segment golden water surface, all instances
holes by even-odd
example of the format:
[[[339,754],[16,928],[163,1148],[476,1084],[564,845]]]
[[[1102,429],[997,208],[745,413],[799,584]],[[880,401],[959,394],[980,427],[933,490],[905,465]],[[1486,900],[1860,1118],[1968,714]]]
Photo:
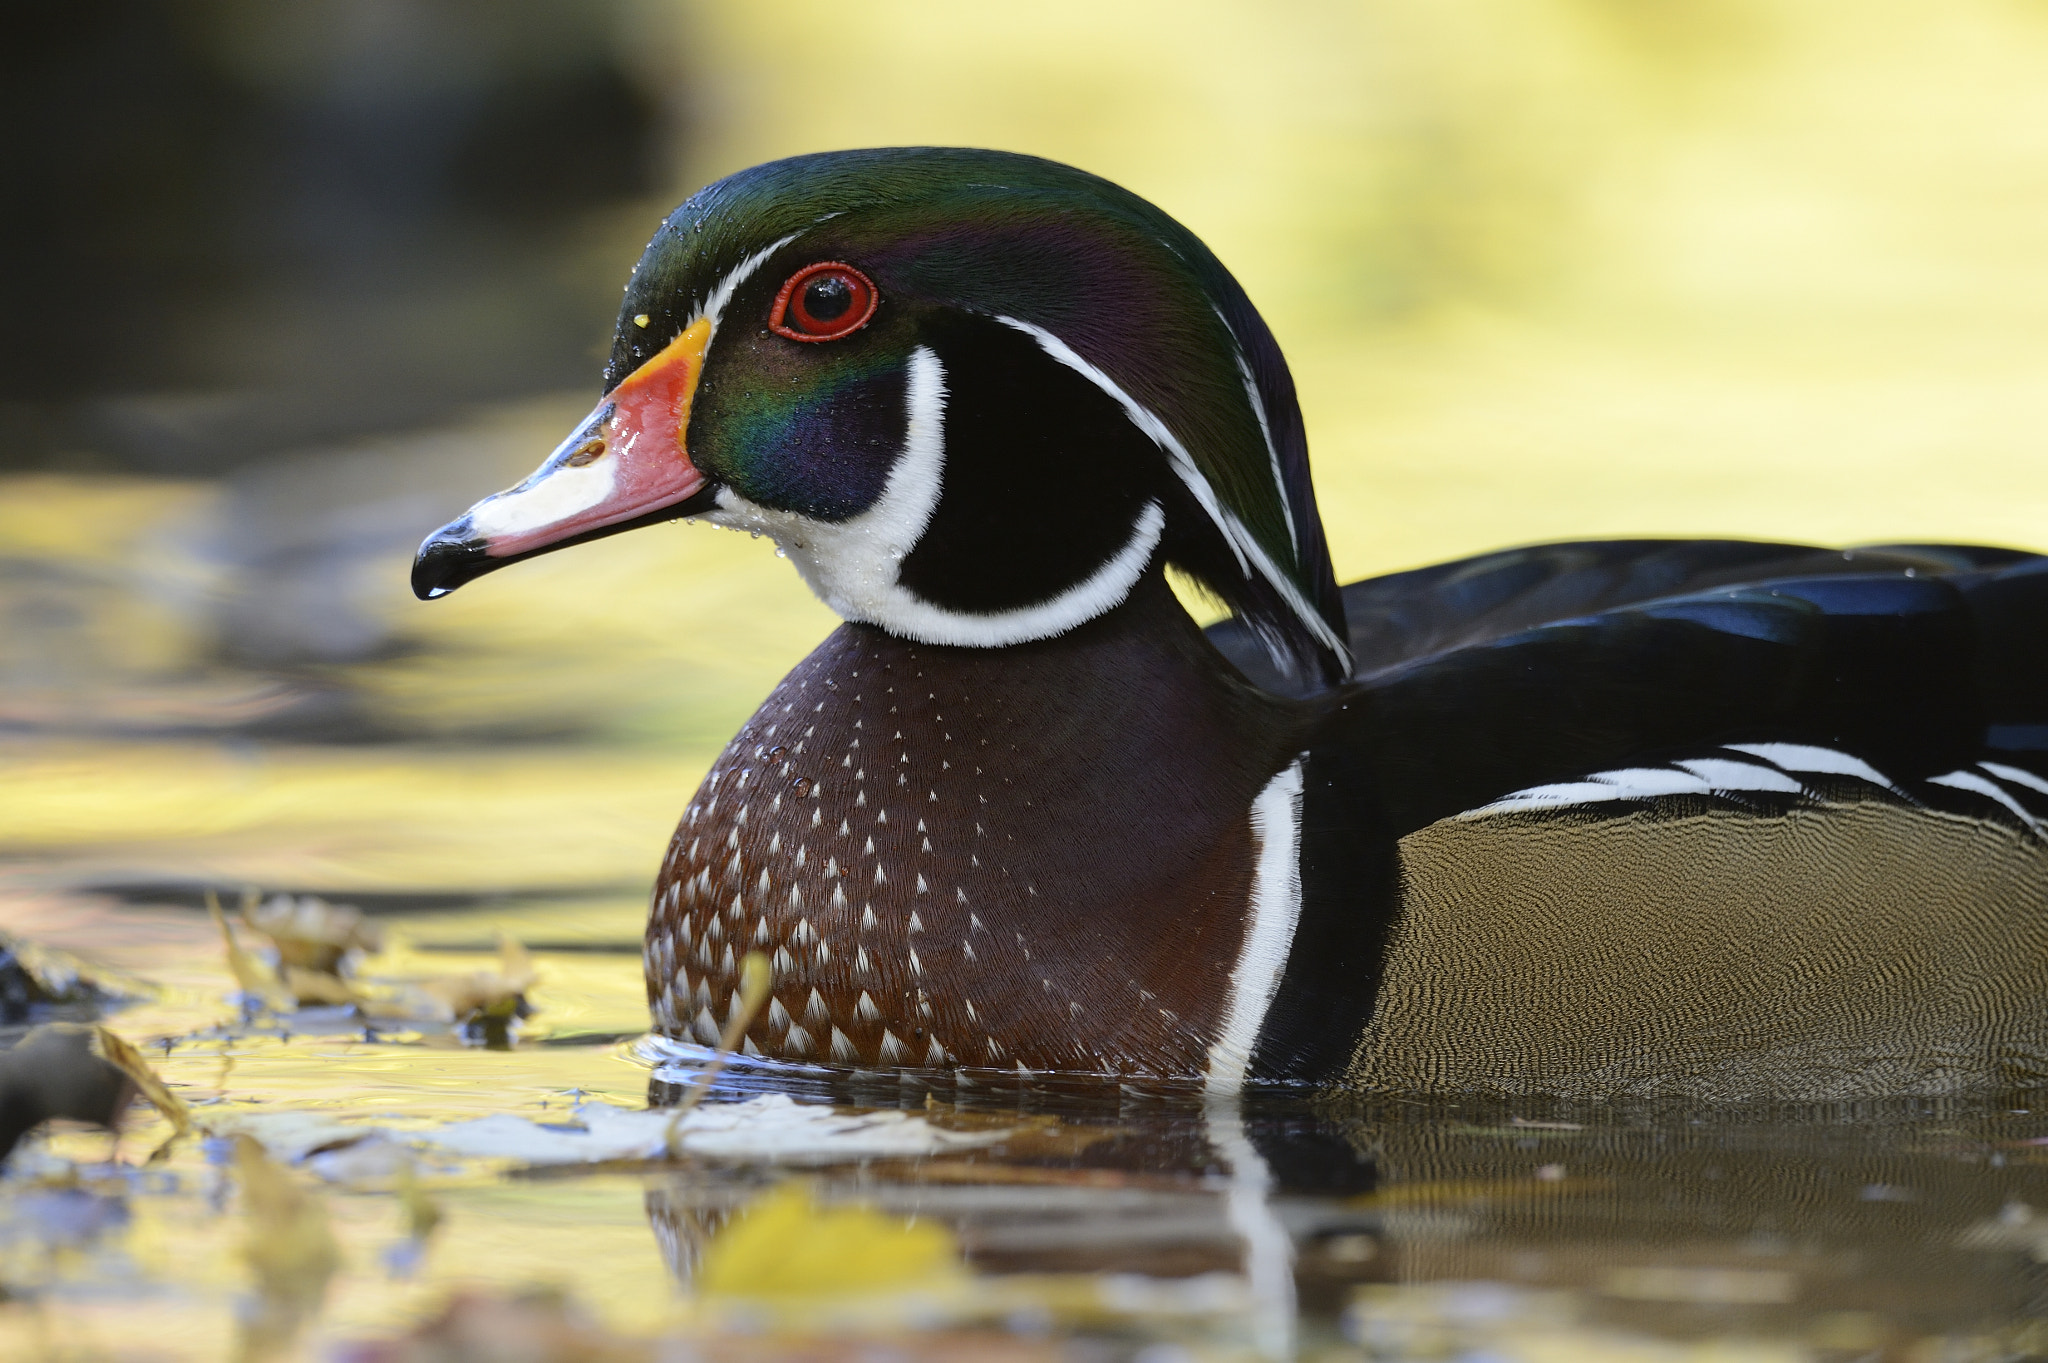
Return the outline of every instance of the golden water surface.
[[[1339,575],[1353,577],[1532,539],[1647,534],[2048,544],[2048,7],[2035,0],[1534,0],[964,5],[646,5],[649,57],[686,72],[698,133],[675,172],[678,191],[776,154],[876,143],[973,143],[1053,155],[1122,181],[1191,224],[1241,277],[1294,362]],[[403,585],[418,534],[535,465],[593,397],[545,393],[438,428],[309,455],[278,481],[11,476],[0,499],[0,929],[147,982],[149,997],[109,1017],[201,1115],[301,1110],[406,1132],[499,1112],[564,1122],[577,1101],[647,1101],[637,943],[646,887],[675,816],[719,745],[832,622],[766,542],[675,525],[524,564],[424,606]],[[416,1174],[441,1216],[409,1275],[384,1260],[407,1236],[396,1176],[287,1171],[325,1212],[342,1255],[319,1308],[278,1350],[319,1353],[412,1330],[460,1292],[557,1294],[527,1309],[643,1358],[666,1336],[758,1358],[861,1335],[934,1356],[1126,1357],[1992,1359],[2039,1353],[2048,1125],[2027,1100],[1809,1113],[1488,1110],[1450,1104],[1219,1115],[1145,1093],[1072,1100],[1040,1092],[989,1100],[1025,1137],[969,1160],[825,1169],[767,1264],[832,1236],[903,1271],[846,1296],[829,1266],[725,1315],[696,1267],[779,1171],[711,1162],[518,1176],[504,1162],[450,1160]],[[233,1150],[195,1137],[141,1167],[168,1127],[142,1116],[121,1139],[67,1130],[32,1148],[0,1190],[0,1349],[7,1357],[220,1359],[247,1349],[262,1297]],[[309,892],[366,906],[393,934],[363,977],[392,984],[486,967],[501,932],[533,947],[535,1014],[511,1051],[465,1046],[448,1030],[241,1019],[200,886]],[[344,649],[265,649],[331,613],[371,641]],[[885,1101],[928,1111],[915,1084]]]

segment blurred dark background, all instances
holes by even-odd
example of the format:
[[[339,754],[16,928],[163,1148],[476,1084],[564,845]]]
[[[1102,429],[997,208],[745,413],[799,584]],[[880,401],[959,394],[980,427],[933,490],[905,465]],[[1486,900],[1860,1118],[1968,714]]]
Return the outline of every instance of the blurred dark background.
[[[687,135],[676,73],[664,67],[669,13],[609,0],[12,0],[0,12],[0,347],[0,469],[215,475],[289,450],[435,423],[468,406],[517,395],[592,387],[601,367],[620,281],[660,211]]]

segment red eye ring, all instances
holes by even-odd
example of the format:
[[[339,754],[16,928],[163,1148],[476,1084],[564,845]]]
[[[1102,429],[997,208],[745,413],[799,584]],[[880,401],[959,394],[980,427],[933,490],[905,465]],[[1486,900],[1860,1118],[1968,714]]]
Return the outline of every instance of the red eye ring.
[[[807,266],[788,278],[776,295],[769,318],[770,329],[788,339],[804,342],[821,342],[839,339],[861,328],[873,317],[880,300],[873,282],[861,271],[842,262],[826,261]],[[845,301],[826,315],[818,315],[837,295]]]

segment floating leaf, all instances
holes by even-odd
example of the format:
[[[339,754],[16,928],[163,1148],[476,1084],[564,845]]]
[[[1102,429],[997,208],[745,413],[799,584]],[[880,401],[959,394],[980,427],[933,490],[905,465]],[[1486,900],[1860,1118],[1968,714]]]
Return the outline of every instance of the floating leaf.
[[[668,1152],[739,1161],[815,1165],[883,1159],[916,1159],[996,1144],[1011,1134],[1006,1128],[963,1133],[942,1129],[917,1116],[898,1111],[844,1112],[824,1104],[799,1104],[784,1094],[768,1094],[740,1103],[720,1103],[676,1117],[664,1110],[636,1111],[593,1102],[575,1110],[581,1129],[538,1124],[506,1112],[409,1135],[408,1139],[469,1157],[515,1159],[532,1165],[658,1159]]]
[[[94,1053],[123,1073],[136,1089],[173,1126],[175,1138],[190,1135],[196,1128],[186,1104],[165,1086],[136,1048],[105,1026],[92,1028]]]
[[[930,1220],[906,1221],[863,1205],[820,1206],[806,1183],[791,1180],[761,1196],[707,1245],[697,1281],[701,1291],[710,1296],[782,1299],[828,1298],[954,1287],[966,1279],[957,1247],[948,1229]]]
[[[209,889],[205,894],[208,911],[222,937],[229,971],[244,995],[261,1006],[279,1008],[290,1006],[290,995],[269,967],[241,947],[213,892]]]
[[[14,1024],[26,1021],[40,1009],[68,1006],[87,1009],[142,991],[132,981],[117,989],[64,955],[0,934],[0,1023]]]
[[[361,1001],[362,995],[351,982],[338,976],[286,963],[282,970],[284,987],[300,1007],[356,1004]]]
[[[446,1017],[491,1047],[509,1046],[511,1021],[529,1016],[532,1010],[524,995],[539,979],[527,949],[508,936],[501,939],[498,969],[428,980],[420,986],[422,992],[446,1010]]]
[[[352,951],[376,952],[383,948],[384,936],[381,926],[369,919],[356,906],[332,903],[317,897],[279,894],[258,905],[246,905],[241,915],[246,923],[274,943],[281,967],[331,976],[338,975],[345,957]]]

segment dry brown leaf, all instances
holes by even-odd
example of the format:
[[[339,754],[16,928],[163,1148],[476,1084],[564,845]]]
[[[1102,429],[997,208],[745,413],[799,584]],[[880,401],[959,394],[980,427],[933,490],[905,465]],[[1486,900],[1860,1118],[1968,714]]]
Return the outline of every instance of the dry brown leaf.
[[[121,1071],[134,1085],[137,1091],[172,1124],[175,1136],[191,1135],[196,1128],[189,1110],[185,1103],[167,1088],[135,1047],[104,1026],[93,1027],[94,1053]]]
[[[501,939],[499,964],[496,970],[480,970],[463,975],[441,977],[424,981],[420,988],[447,1006],[454,1021],[460,1022],[480,1018],[517,1016],[525,1005],[524,994],[539,980],[530,956],[521,944],[507,937]]]
[[[229,971],[244,995],[269,1008],[290,1007],[290,995],[269,967],[241,947],[213,892],[210,888],[205,894],[208,911],[222,937]]]
[[[283,984],[299,1006],[325,1006],[353,1004],[361,1001],[362,996],[351,982],[336,975],[328,974],[290,964],[283,966]]]
[[[509,1047],[513,1021],[531,1015],[532,1009],[525,996],[539,979],[528,951],[514,939],[502,937],[497,969],[429,979],[418,986],[417,993],[445,1010],[444,1017],[490,1048]]]
[[[344,959],[352,951],[374,952],[382,949],[384,937],[382,926],[369,919],[356,906],[331,903],[319,897],[278,894],[260,904],[245,904],[241,915],[247,924],[273,942],[281,967],[337,976]]]

